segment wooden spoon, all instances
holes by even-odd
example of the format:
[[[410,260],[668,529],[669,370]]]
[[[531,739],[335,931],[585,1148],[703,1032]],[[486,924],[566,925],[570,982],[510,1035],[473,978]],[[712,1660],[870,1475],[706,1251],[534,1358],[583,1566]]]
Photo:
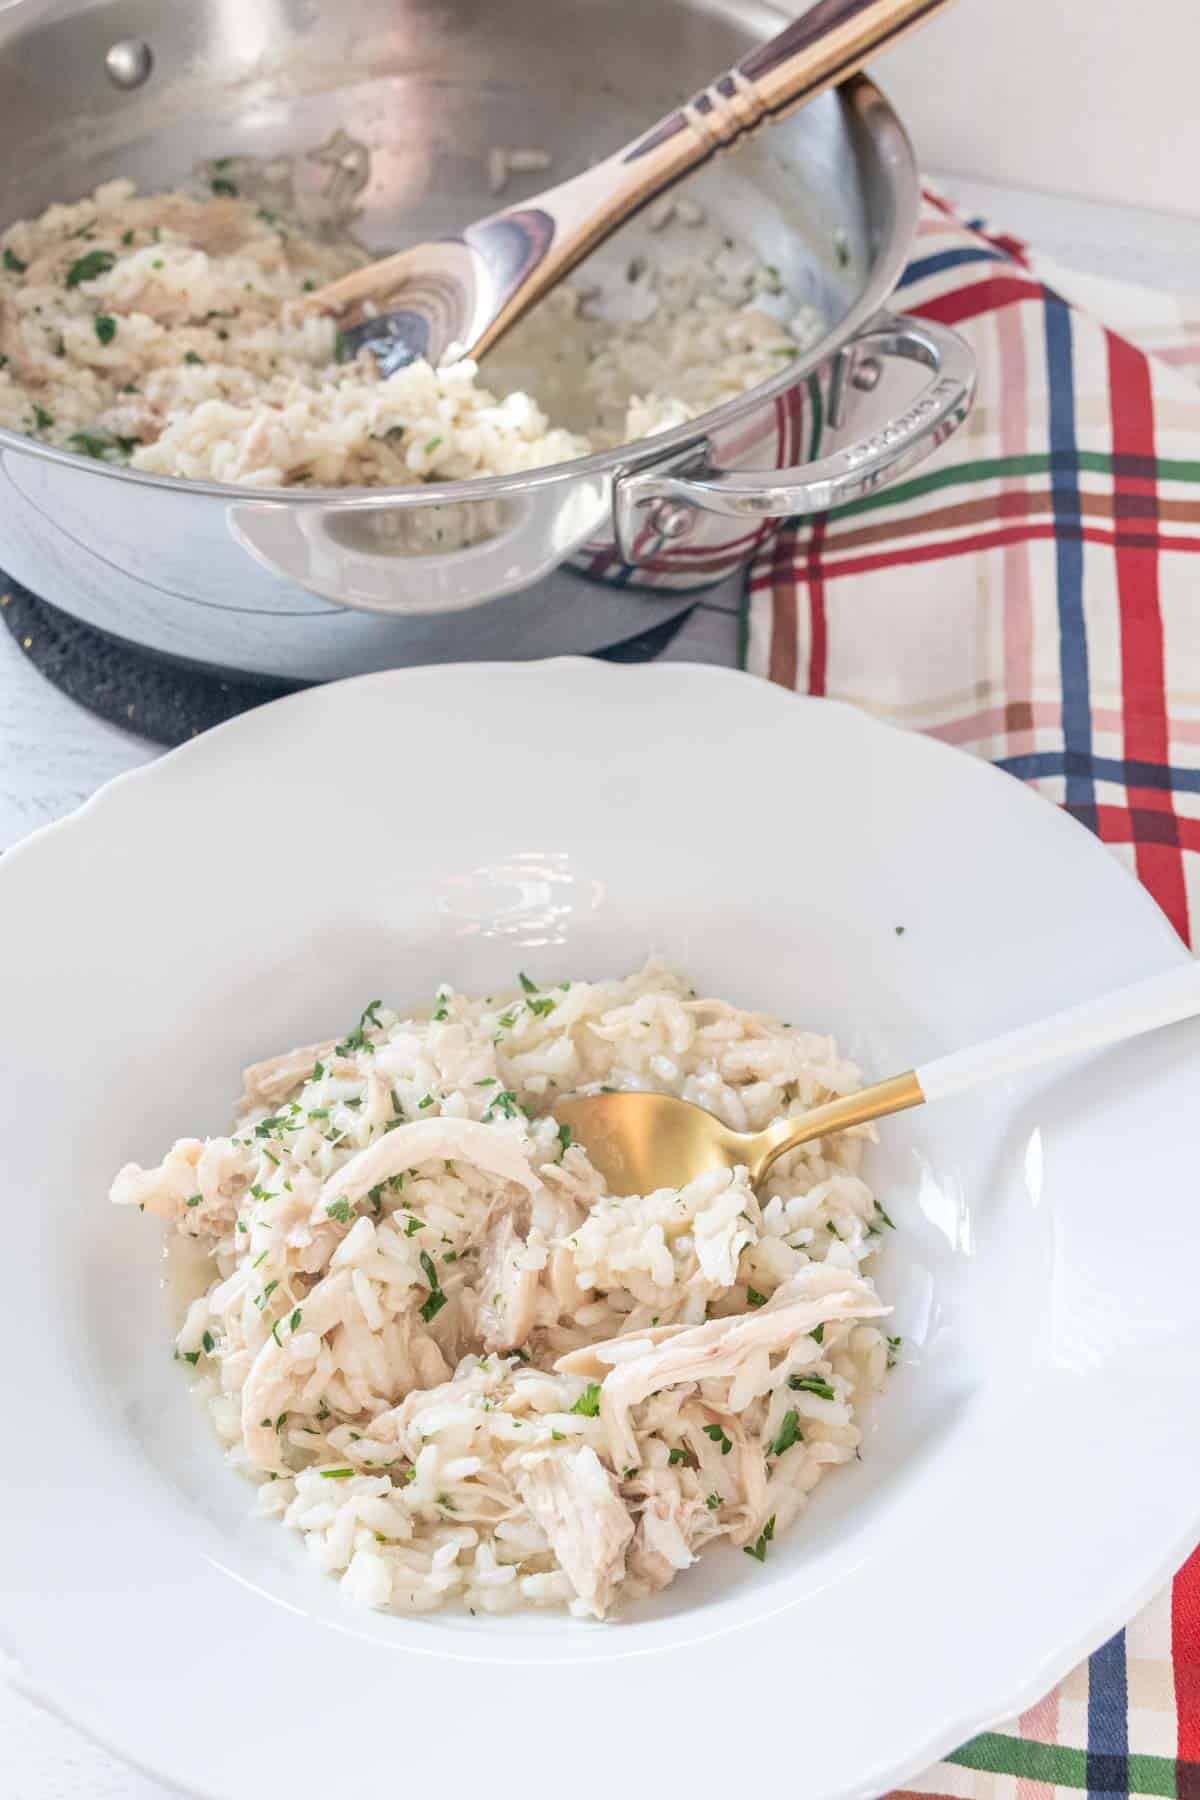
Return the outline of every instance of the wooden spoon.
[[[860,68],[866,59],[945,6],[949,0],[817,0],[800,17],[631,144],[581,174],[517,206],[497,212],[452,236],[424,243],[359,269],[313,293],[312,304],[339,314],[355,308],[343,333],[343,356],[355,355],[365,344],[374,351],[385,374],[421,356],[436,364],[453,345],[458,355],[482,356],[525,312],[619,226],[722,149],[732,147],[763,123],[776,121]],[[399,305],[367,317],[357,309],[395,295]]]
[[[1200,962],[1190,962],[817,1107],[798,1119],[779,1119],[758,1133],[735,1132],[701,1107],[673,1096],[645,1092],[611,1092],[565,1099],[554,1106],[554,1118],[568,1127],[615,1194],[647,1194],[663,1187],[677,1188],[712,1167],[746,1166],[751,1184],[759,1183],[777,1159],[806,1143],[857,1124],[966,1091],[983,1082],[1029,1069],[1054,1058],[1111,1044],[1200,1013]]]

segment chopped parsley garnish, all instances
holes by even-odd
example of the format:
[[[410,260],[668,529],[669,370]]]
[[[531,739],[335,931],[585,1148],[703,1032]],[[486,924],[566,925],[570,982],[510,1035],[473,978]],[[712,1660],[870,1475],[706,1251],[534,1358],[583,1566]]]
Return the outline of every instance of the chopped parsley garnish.
[[[427,1252],[422,1250],[418,1257],[430,1288],[429,1296],[419,1310],[424,1322],[429,1323],[446,1304],[447,1298],[441,1288],[435,1264]]]
[[[440,435],[429,440],[424,447],[424,452],[427,456],[431,454],[443,443],[443,437]]]
[[[219,176],[212,179],[210,184],[213,195],[229,197],[238,197],[239,191],[235,183],[224,177]]]
[[[302,292],[309,293],[314,291],[316,284],[312,278],[306,278],[302,284]]]
[[[360,1016],[358,1024],[343,1041],[335,1046],[335,1054],[340,1056],[352,1054],[357,1051],[373,1052],[374,1047],[366,1037],[367,1026],[379,1029],[378,1011],[382,1004],[382,1000],[376,999],[368,1004]]]
[[[260,1295],[255,1298],[255,1305],[260,1311],[265,1307],[271,1295],[279,1285],[278,1279],[273,1279],[266,1286]]]
[[[17,256],[9,247],[5,247],[3,254],[3,264],[6,269],[15,274],[23,274],[29,265]]]
[[[355,1472],[352,1467],[341,1467],[329,1469],[322,1469],[318,1471],[321,1478],[337,1480],[351,1478]]]
[[[87,253],[72,263],[66,274],[65,281],[66,288],[74,288],[83,282],[93,280],[108,272],[114,266],[115,258],[112,252],[105,250],[94,250]]]
[[[436,999],[436,1003],[432,1015],[432,1022],[444,1022],[449,1016],[449,1001],[450,995],[449,991],[439,990]]]
[[[405,1237],[411,1237],[425,1228],[424,1222],[414,1216],[409,1215],[405,1229]]]
[[[565,1440],[565,1434],[552,1427],[552,1441],[560,1442]]]
[[[351,1205],[345,1198],[339,1198],[327,1204],[326,1211],[326,1216],[342,1223],[348,1223],[351,1216]]]
[[[547,1016],[554,1009],[556,1002],[550,997],[538,999],[529,999],[526,1003],[530,1012],[536,1016],[541,1017]]]
[[[302,1317],[302,1313],[301,1309],[297,1308],[293,1312],[289,1320],[289,1329],[293,1334],[298,1330]]]
[[[120,240],[122,245],[127,247],[133,243],[134,232],[131,227],[123,233]]]
[[[108,345],[116,335],[117,321],[112,315],[102,314],[96,314],[93,320],[94,331],[97,338],[102,345]]]
[[[800,1429],[798,1413],[795,1409],[790,1409],[785,1413],[776,1437],[767,1448],[767,1455],[774,1457],[781,1456],[796,1443],[803,1441],[803,1435]]]
[[[71,433],[68,442],[74,446],[83,454],[95,459],[101,459],[107,449],[112,448],[111,441],[83,431]]]
[[[538,992],[537,984],[532,981],[524,972],[519,972],[519,982],[522,989],[526,995],[533,994]]]
[[[788,1387],[794,1391],[811,1393],[823,1399],[832,1401],[837,1398],[835,1391],[829,1383],[821,1377],[793,1375],[789,1378]]]
[[[194,1366],[198,1363],[200,1352],[188,1352],[183,1354],[182,1359]]]
[[[199,366],[203,366],[203,360],[195,350],[190,349],[185,352],[183,359],[185,364]]]
[[[903,1341],[901,1336],[887,1336],[886,1341],[888,1347],[887,1354],[887,1368],[890,1369],[894,1367]]]
[[[215,1341],[210,1332],[206,1330],[203,1335],[202,1339],[202,1343],[205,1354],[212,1355],[215,1345]]]
[[[202,1198],[201,1194],[195,1194],[187,1199],[186,1204],[187,1208],[193,1208],[201,1204]]]
[[[518,1106],[516,1094],[511,1091],[505,1090],[494,1096],[483,1116],[485,1121],[489,1120],[498,1109],[506,1118],[516,1118]]]
[[[823,1343],[824,1335],[824,1323],[820,1324],[809,1334],[813,1340],[819,1344]]]
[[[599,1415],[601,1388],[599,1383],[592,1382],[587,1384],[583,1392],[577,1399],[570,1409],[571,1413],[589,1417],[595,1417]]]
[[[418,1103],[418,1110],[424,1110],[430,1107],[433,1103],[433,1095],[426,1093]]]
[[[767,1547],[774,1537],[775,1515],[772,1515],[766,1523],[761,1534],[753,1546],[744,1546],[745,1553],[761,1562],[765,1562]]]
[[[727,1435],[721,1425],[716,1422],[702,1427],[705,1434],[721,1447],[722,1455],[728,1455],[733,1447],[732,1441]]]
[[[254,1135],[258,1138],[265,1138],[289,1128],[289,1121],[281,1114],[268,1117],[258,1122],[254,1127]]]
[[[681,1465],[692,1467],[696,1466],[694,1454],[686,1448],[674,1447],[669,1450],[668,1462],[670,1466]]]
[[[706,1499],[706,1505],[709,1510],[715,1511],[720,1507],[722,1503],[720,1495],[714,1492],[709,1494]]]
[[[324,1077],[325,1071],[323,1064],[319,1061],[315,1063],[309,1079],[314,1082],[320,1080]]]
[[[252,1269],[257,1269],[266,1259],[270,1253],[268,1248],[262,1252],[252,1263]]]
[[[880,1202],[876,1199],[875,1204],[875,1208],[878,1215],[882,1220],[885,1226],[895,1230],[894,1222],[888,1214]]]
[[[558,1136],[562,1152],[565,1156],[565,1151],[569,1148],[572,1141],[572,1135],[570,1125],[563,1124],[558,1127]]]
[[[757,1308],[766,1304],[767,1297],[752,1286],[748,1286],[747,1293],[747,1301],[749,1306],[753,1308]]]
[[[35,403],[33,409],[34,419],[38,428],[44,430],[50,428],[55,423],[53,415]]]

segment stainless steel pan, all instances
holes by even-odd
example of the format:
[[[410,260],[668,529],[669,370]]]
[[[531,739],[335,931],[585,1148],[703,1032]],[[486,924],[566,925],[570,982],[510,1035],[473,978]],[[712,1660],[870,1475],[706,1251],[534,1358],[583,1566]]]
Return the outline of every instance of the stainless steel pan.
[[[518,476],[403,490],[260,491],[147,477],[53,450],[0,430],[0,565],[35,591],[113,634],[180,656],[266,673],[315,678],[438,656],[535,653],[604,636],[606,588],[649,621],[742,564],[781,517],[825,508],[876,487],[927,454],[966,414],[973,380],[969,353],[952,332],[882,312],[908,251],[919,196],[911,148],[885,98],[860,79],[696,176],[693,192],[832,321],[823,341],[768,382],[698,420],[629,448]],[[579,169],[779,27],[775,10],[721,0],[342,0],[337,6],[287,0],[18,0],[0,12],[0,216],[5,222],[124,174],[150,189],[186,180],[202,159],[229,154],[295,158],[300,182],[321,174],[299,154],[344,128],[372,152],[355,228],[368,247],[387,249],[486,211],[488,149],[515,142],[547,149],[557,178]],[[871,388],[872,426],[860,427],[862,393]]]

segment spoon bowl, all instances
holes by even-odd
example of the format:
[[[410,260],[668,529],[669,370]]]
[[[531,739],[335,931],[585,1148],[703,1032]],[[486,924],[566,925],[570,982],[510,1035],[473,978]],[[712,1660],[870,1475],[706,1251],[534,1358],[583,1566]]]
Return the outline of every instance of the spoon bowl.
[[[814,1108],[800,1119],[780,1119],[756,1134],[734,1131],[700,1105],[654,1091],[608,1092],[570,1098],[555,1105],[555,1117],[579,1141],[614,1195],[645,1194],[664,1187],[678,1188],[713,1168],[746,1166],[751,1184],[756,1185],[779,1157],[813,1140],[887,1113],[921,1104],[925,1097],[912,1072]]]

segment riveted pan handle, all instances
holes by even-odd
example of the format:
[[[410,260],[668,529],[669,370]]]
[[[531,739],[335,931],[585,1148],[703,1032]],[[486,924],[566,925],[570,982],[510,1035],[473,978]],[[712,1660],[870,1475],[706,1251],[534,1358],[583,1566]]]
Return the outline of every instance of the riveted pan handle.
[[[964,421],[975,390],[975,364],[971,350],[959,335],[945,327],[912,317],[883,315],[860,333],[846,351],[860,375],[889,358],[917,362],[930,370],[930,379],[912,403],[899,415],[856,442],[810,464],[780,470],[676,472],[666,464],[623,473],[614,488],[614,528],[622,560],[634,565],[660,553],[665,543],[687,536],[689,513],[706,512],[752,520],[819,513],[868,494],[922,461]]]

